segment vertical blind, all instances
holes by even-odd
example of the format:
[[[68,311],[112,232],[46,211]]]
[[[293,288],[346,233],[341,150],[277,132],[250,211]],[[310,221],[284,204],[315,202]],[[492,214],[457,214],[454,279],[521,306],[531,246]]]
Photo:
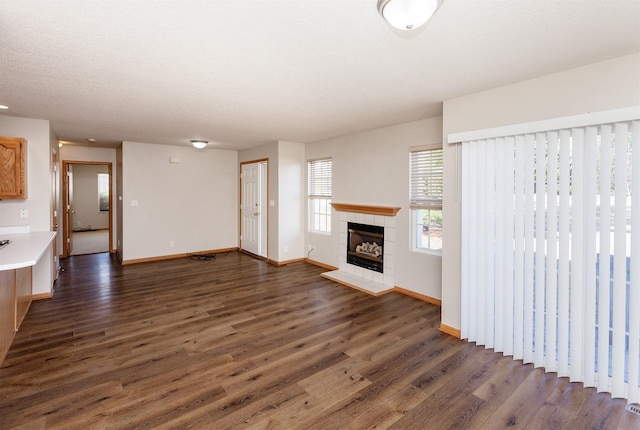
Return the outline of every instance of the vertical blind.
[[[443,183],[443,152],[441,144],[436,146],[418,148],[410,150],[410,206],[414,209],[419,208],[442,209]]]
[[[552,372],[636,403],[640,401],[640,209],[638,201],[640,194],[640,120],[635,120],[463,141],[462,146],[462,337]]]
[[[332,158],[327,158],[325,159],[312,160],[308,161],[308,197],[325,198],[330,198],[332,191]]]

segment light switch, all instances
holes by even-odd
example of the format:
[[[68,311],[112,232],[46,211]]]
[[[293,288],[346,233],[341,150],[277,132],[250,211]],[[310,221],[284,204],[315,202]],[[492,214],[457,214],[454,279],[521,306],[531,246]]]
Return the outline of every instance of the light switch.
[[[138,206],[138,201],[136,200],[131,200],[130,205],[133,206]]]
[[[269,203],[270,206],[273,207],[275,206],[275,202],[274,200],[270,200]]]

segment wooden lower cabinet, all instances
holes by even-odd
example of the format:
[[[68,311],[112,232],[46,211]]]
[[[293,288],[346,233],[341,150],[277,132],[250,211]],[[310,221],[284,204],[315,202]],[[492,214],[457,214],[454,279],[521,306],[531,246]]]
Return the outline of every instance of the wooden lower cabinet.
[[[15,270],[8,270],[6,271],[0,271],[0,363],[2,362],[12,342],[15,331]]]
[[[25,316],[30,306],[32,298],[32,267],[26,267],[13,270],[0,271],[0,364],[4,359],[9,349],[14,336]]]
[[[15,293],[16,298],[15,309],[15,330],[17,331],[25,316],[30,306],[32,295],[32,266],[27,267],[16,270]]]

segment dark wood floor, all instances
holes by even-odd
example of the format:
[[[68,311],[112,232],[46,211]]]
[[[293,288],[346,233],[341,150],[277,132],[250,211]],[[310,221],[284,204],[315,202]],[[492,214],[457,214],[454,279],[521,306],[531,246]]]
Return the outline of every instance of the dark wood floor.
[[[121,266],[108,254],[72,257],[62,262],[66,270],[59,278],[53,299],[34,302],[0,370],[0,429],[44,429],[145,428],[357,429],[380,428],[405,429],[496,429],[509,427],[535,429],[640,428],[638,416],[624,410],[625,402],[574,383],[438,332],[440,308],[396,293],[375,298],[319,277],[322,269],[300,262],[278,268],[234,251],[206,262],[185,259]]]

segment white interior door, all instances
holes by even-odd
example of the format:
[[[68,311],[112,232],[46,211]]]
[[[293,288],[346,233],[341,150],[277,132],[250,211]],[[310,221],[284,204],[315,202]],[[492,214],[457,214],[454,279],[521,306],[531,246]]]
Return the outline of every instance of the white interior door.
[[[267,194],[266,190],[267,174],[267,162],[257,162],[242,165],[241,178],[242,183],[241,228],[241,248],[246,251],[267,258]]]
[[[260,213],[258,217],[260,226],[259,229],[259,255],[266,258],[267,256],[267,231],[268,233],[267,224],[268,215],[267,188],[267,167],[268,165],[266,161],[259,163],[259,178],[260,176],[259,187],[260,191],[259,196],[259,203]]]

